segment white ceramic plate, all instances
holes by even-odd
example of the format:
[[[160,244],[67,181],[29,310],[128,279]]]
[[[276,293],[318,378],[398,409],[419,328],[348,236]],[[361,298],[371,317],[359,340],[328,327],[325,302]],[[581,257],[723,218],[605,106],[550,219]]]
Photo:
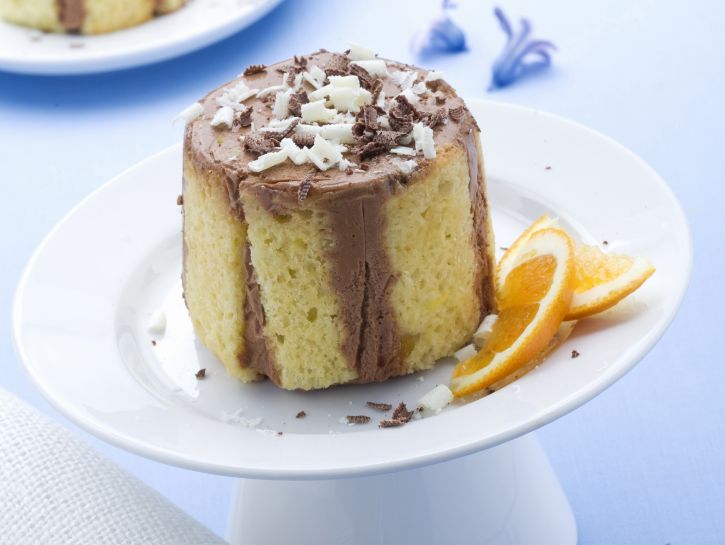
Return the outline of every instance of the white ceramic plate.
[[[515,383],[483,399],[395,429],[378,429],[375,423],[381,416],[366,408],[365,401],[415,404],[417,399],[437,383],[447,382],[452,364],[445,361],[429,372],[377,384],[340,387],[314,393],[286,392],[268,382],[244,385],[228,377],[220,364],[195,338],[180,295],[181,217],[175,202],[181,179],[181,147],[173,147],[122,173],[78,205],[48,236],[30,262],[17,291],[14,318],[17,346],[29,373],[47,398],[73,421],[110,442],[149,457],[198,470],[248,477],[279,478],[321,478],[381,472],[433,463],[486,448],[536,429],[588,401],[627,372],[659,339],[676,312],[690,275],[691,247],[687,223],[672,193],[651,168],[617,143],[586,128],[560,118],[517,107],[473,100],[468,102],[483,128],[489,189],[498,244],[505,247],[534,219],[544,212],[560,217],[562,225],[588,244],[608,241],[608,250],[649,256],[658,272],[634,296],[609,313],[580,323],[571,338],[538,368]],[[150,316],[157,309],[165,309],[169,322],[164,337],[146,332]],[[340,422],[341,417],[365,413],[375,418],[372,424],[351,427]],[[199,382],[194,375],[199,368],[207,368],[207,377]],[[241,418],[229,422],[229,416],[242,409]],[[300,409],[308,413],[305,419],[294,418]],[[573,348],[582,355],[572,360]]]
[[[255,22],[282,1],[280,0],[189,0],[188,5],[176,12],[156,18],[139,26],[97,36],[86,36],[50,34],[13,25],[0,19],[0,70],[30,74],[61,75],[101,72],[143,65],[182,55],[223,39]]]

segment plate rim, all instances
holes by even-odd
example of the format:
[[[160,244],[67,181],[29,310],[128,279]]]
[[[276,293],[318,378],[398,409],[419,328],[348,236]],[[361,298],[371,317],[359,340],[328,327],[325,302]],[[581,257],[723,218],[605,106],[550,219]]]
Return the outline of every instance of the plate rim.
[[[255,23],[269,13],[285,0],[254,0],[251,11],[241,14],[202,32],[157,45],[151,48],[138,51],[125,51],[81,59],[44,60],[26,60],[15,57],[5,56],[0,52],[0,71],[22,75],[55,76],[68,76],[106,73],[145,66],[179,57],[198,50],[225,39]],[[14,26],[32,32],[34,28],[24,27],[0,20],[0,24]],[[125,28],[113,32],[121,32],[132,30],[137,27]]]
[[[22,301],[33,267],[55,235],[78,209],[132,171],[154,161],[159,157],[181,147],[181,143],[174,144],[136,163],[102,184],[71,208],[49,231],[32,254],[22,273],[15,292],[12,306],[13,342],[18,359],[41,394],[53,407],[79,427],[113,445],[156,461],[198,471],[238,477],[272,479],[323,479],[372,475],[414,468],[454,459],[493,447],[535,430],[565,415],[594,398],[623,377],[653,348],[665,333],[679,311],[691,279],[694,253],[691,230],[682,206],[672,190],[661,176],[639,156],[612,138],[580,123],[561,116],[514,104],[482,99],[466,99],[469,105],[478,103],[484,106],[508,109],[521,113],[532,113],[574,126],[608,142],[648,171],[672,204],[679,223],[682,227],[687,257],[682,276],[683,280],[672,300],[673,304],[670,310],[659,322],[659,330],[650,330],[638,350],[628,356],[620,356],[628,362],[611,366],[614,370],[589,383],[583,391],[574,393],[562,399],[541,414],[528,419],[497,434],[466,441],[461,444],[405,458],[374,464],[318,469],[280,468],[243,468],[200,461],[159,446],[147,444],[131,436],[117,432],[100,422],[94,422],[70,403],[58,398],[44,387],[42,379],[35,373],[21,342]]]

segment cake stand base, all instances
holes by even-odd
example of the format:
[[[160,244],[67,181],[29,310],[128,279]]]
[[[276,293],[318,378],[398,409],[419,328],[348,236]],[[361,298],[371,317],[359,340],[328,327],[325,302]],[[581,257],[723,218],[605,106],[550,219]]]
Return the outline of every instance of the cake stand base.
[[[231,515],[229,539],[232,545],[439,545],[446,543],[465,543],[485,545],[575,545],[577,540],[576,524],[567,500],[542,448],[531,434],[479,453],[436,465],[389,474],[336,480],[308,481],[284,481],[240,480]]]

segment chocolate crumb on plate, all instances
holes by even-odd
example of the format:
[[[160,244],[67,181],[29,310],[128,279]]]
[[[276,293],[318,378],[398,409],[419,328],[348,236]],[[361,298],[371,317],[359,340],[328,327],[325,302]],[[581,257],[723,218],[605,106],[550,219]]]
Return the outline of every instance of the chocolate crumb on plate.
[[[176,201],[177,206],[182,206],[183,204],[183,194],[182,196],[181,194],[177,196]]]
[[[503,246],[498,247],[501,249],[499,250],[506,251],[510,248]]]
[[[195,377],[200,380],[206,377],[206,368],[201,368],[196,372]]]
[[[345,418],[349,424],[366,424],[370,422],[371,418],[365,415],[347,415]]]
[[[275,434],[278,436],[282,436],[283,434],[283,432],[281,431],[279,431]]]
[[[155,340],[151,340],[151,342],[152,346],[156,346],[157,345],[157,341]]]
[[[574,359],[580,356],[580,353],[576,350],[572,350],[571,354],[571,358]]]
[[[396,408],[391,418],[380,421],[379,426],[380,428],[397,427],[408,423],[412,418],[414,414],[414,411],[409,411],[405,403],[401,402]]]
[[[248,76],[258,74],[266,71],[266,66],[263,64],[252,64],[245,69],[243,73],[244,76]]]
[[[305,411],[300,411],[296,414],[296,418],[298,419],[305,418],[307,415]]]
[[[551,170],[552,168],[551,166],[547,166],[546,165],[545,170]]]
[[[601,245],[608,246],[608,244],[609,244],[607,240],[605,240],[601,243],[603,244]]]
[[[368,407],[377,410],[384,411],[388,411],[392,408],[392,404],[384,403],[368,401],[366,404]]]

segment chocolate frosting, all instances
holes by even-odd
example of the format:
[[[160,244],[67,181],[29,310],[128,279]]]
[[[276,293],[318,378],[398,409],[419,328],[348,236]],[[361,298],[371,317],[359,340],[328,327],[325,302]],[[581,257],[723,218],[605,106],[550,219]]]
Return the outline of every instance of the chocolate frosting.
[[[185,153],[200,171],[213,171],[227,179],[231,210],[243,220],[243,201],[247,195],[255,197],[271,214],[284,215],[290,209],[312,206],[328,212],[337,241],[329,252],[332,265],[330,284],[342,301],[341,317],[347,331],[341,349],[358,375],[356,382],[381,381],[404,372],[401,337],[390,301],[390,293],[396,279],[387,258],[383,242],[384,225],[383,206],[388,198],[426,174],[431,162],[416,155],[418,167],[410,176],[403,176],[396,165],[403,157],[386,152],[366,161],[367,171],[344,172],[335,168],[319,173],[310,165],[296,166],[289,161],[259,173],[248,173],[245,166],[258,156],[243,149],[241,138],[253,130],[237,126],[232,129],[216,130],[209,123],[218,108],[215,100],[229,86],[242,79],[251,88],[260,89],[281,83],[282,73],[295,66],[293,59],[268,67],[264,72],[243,76],[212,92],[202,100],[203,115],[187,125],[185,137]],[[415,107],[422,114],[462,107],[464,112],[458,121],[450,120],[434,129],[434,141],[439,152],[450,145],[467,151],[475,231],[472,242],[476,249],[478,263],[475,289],[480,302],[481,318],[489,312],[493,303],[491,282],[486,280],[492,269],[488,258],[485,226],[487,207],[477,145],[478,126],[462,100],[448,84],[439,80],[430,85],[446,98],[441,105],[429,91]],[[264,334],[264,312],[249,251],[245,249],[245,263],[248,291],[244,310],[246,322],[245,333],[246,355],[240,355],[241,364],[259,371],[278,383],[279,376]],[[251,108],[253,127],[266,126],[272,117],[271,106],[254,97],[244,103]],[[324,68],[334,55],[323,50],[306,57],[308,63]],[[421,80],[427,74],[425,70],[387,60],[388,70],[416,70]],[[388,76],[382,88],[388,98],[397,95],[402,89]],[[298,201],[298,190],[306,177],[313,183],[304,203]]]
[[[71,32],[80,31],[85,18],[85,11],[84,0],[56,0],[59,20],[64,29]]]

